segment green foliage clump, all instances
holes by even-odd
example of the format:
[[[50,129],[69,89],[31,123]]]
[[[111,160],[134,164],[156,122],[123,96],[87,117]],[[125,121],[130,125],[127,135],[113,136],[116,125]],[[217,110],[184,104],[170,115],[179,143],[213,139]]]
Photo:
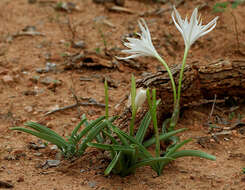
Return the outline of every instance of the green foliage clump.
[[[228,1],[217,3],[213,6],[213,11],[217,13],[220,12],[224,12],[228,7],[229,6],[234,9],[234,8],[238,8],[236,7],[244,1],[242,0],[235,0],[231,2],[229,1]]]

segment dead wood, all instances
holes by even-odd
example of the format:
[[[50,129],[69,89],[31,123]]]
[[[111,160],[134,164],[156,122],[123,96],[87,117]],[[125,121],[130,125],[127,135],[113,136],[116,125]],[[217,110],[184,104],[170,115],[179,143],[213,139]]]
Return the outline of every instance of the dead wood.
[[[211,100],[217,95],[217,100],[228,96],[245,97],[245,59],[240,59],[238,60],[219,60],[209,63],[204,63],[196,62],[186,66],[184,72],[182,91],[181,98],[181,107],[191,105],[195,105],[202,104]],[[172,112],[173,102],[173,98],[171,85],[170,80],[166,71],[162,71],[157,73],[150,75],[142,79],[137,81],[137,87],[143,87],[156,88],[158,96],[162,100],[161,113],[168,113]],[[179,73],[181,64],[171,69],[172,73],[173,73],[176,84],[178,84]]]

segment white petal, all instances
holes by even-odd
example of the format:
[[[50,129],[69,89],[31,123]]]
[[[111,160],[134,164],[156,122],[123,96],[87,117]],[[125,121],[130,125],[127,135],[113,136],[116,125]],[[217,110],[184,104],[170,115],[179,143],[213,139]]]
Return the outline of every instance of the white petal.
[[[206,25],[202,25],[202,23],[201,16],[198,17],[198,10],[199,9],[195,8],[190,19],[190,22],[188,22],[187,16],[184,21],[182,19],[175,7],[174,6],[174,10],[172,13],[172,18],[176,27],[180,32],[181,33],[185,43],[186,48],[189,48],[197,39],[213,30],[215,28],[218,17],[217,17],[210,22]],[[178,21],[178,24],[175,19],[174,15],[174,13]],[[199,22],[200,20],[200,24]]]
[[[214,29],[217,23],[217,21],[218,17],[214,17],[216,18],[214,19],[206,25],[204,26],[202,30],[203,30],[203,32],[201,36],[202,36],[208,33]]]
[[[131,55],[127,57],[120,57],[116,56],[115,55],[116,59],[121,60],[123,60],[135,58],[141,56],[140,54],[133,54],[135,55]]]
[[[130,49],[126,50],[122,50],[123,53],[128,53],[133,55],[123,58],[118,57],[120,58],[118,59],[128,59],[137,57],[142,56],[152,56],[154,57],[158,55],[158,54],[153,45],[152,42],[149,30],[145,21],[143,20],[145,19],[140,19],[139,21],[138,19],[138,24],[141,31],[140,35],[138,32],[137,34],[140,38],[141,39],[135,38],[133,38],[129,37],[125,39],[129,42],[123,42],[124,45]]]

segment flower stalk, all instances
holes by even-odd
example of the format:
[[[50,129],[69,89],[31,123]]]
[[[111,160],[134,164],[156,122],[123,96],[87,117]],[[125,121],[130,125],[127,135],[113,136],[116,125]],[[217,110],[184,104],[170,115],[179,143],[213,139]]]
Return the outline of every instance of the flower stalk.
[[[174,105],[175,105],[177,100],[176,99],[176,85],[171,71],[167,64],[162,58],[161,56],[157,54],[156,58],[159,60],[167,71],[171,82],[173,93]]]
[[[137,106],[135,105],[136,93],[136,86],[135,79],[134,75],[132,75],[131,82],[131,107],[132,117],[130,121],[129,132],[130,130],[130,136],[133,136],[134,134],[134,124],[137,111]]]
[[[157,121],[157,108],[156,93],[156,89],[153,89],[152,92],[152,99],[151,97],[149,89],[147,89],[147,98],[149,106],[149,108],[151,113],[153,124],[155,136],[155,141],[156,147],[155,149],[156,157],[160,157],[160,144],[159,133]]]
[[[178,106],[180,102],[180,100],[181,91],[183,76],[184,70],[186,62],[186,60],[189,50],[190,49],[186,47],[185,50],[182,62],[182,64],[179,77],[178,86],[177,102]]]

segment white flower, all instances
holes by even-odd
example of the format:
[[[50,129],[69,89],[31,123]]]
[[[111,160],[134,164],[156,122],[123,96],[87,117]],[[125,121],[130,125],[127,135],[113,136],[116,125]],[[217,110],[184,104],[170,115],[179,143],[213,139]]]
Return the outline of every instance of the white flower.
[[[142,56],[151,56],[156,57],[158,54],[153,45],[151,40],[151,36],[148,28],[146,23],[144,19],[140,19],[138,22],[141,32],[141,34],[137,33],[137,34],[140,38],[141,39],[133,38],[129,38],[131,37],[126,38],[128,42],[123,42],[125,46],[129,48],[128,50],[122,50],[123,54],[124,53],[133,54],[131,55],[123,58],[121,57],[116,57],[119,59],[128,59],[137,57]]]
[[[218,17],[216,17],[210,22],[206,25],[202,25],[202,20],[200,21],[200,15],[198,19],[198,10],[199,9],[195,8],[190,19],[190,22],[188,22],[187,17],[183,20],[178,12],[175,7],[173,7],[174,11],[172,13],[172,18],[175,24],[175,25],[182,35],[183,36],[186,48],[188,48],[189,49],[192,44],[200,37],[203,36],[211,31],[215,28]],[[177,22],[176,23],[175,17],[177,18]]]
[[[146,99],[146,89],[145,89],[141,87],[137,89],[136,92],[135,102],[136,110],[138,110],[142,106]],[[130,95],[127,103],[127,107],[131,107],[131,93]]]

